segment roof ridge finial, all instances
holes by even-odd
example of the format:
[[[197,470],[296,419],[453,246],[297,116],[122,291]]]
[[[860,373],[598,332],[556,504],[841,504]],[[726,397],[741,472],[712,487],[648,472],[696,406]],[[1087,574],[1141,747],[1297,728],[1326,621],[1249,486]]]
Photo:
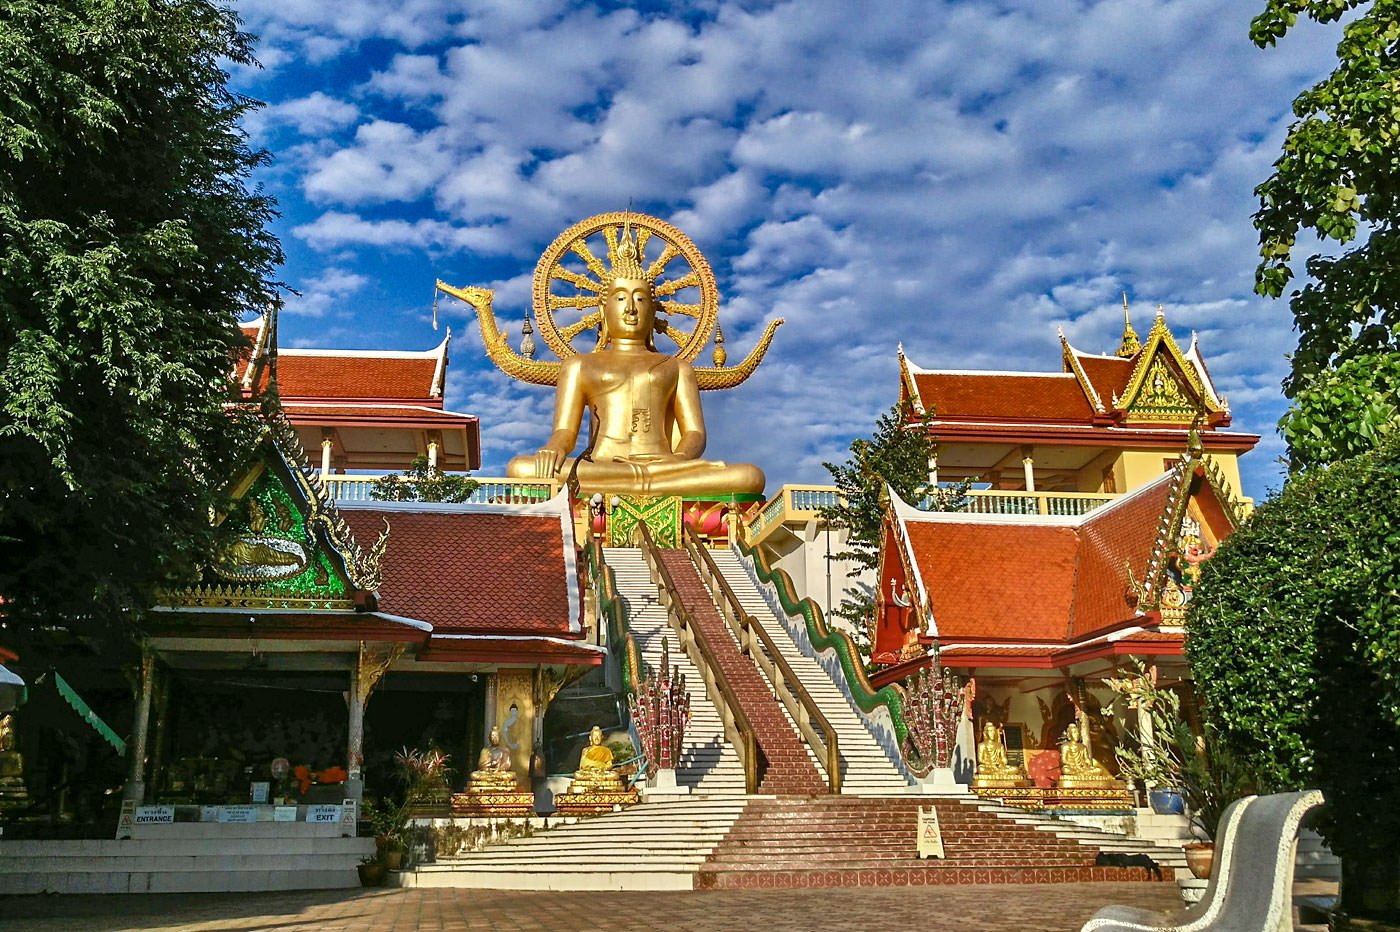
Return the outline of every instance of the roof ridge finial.
[[[1130,323],[1129,306],[1126,290],[1122,294],[1125,324],[1121,342],[1116,354],[1119,358],[1130,358],[1138,353],[1142,348],[1138,335]]]

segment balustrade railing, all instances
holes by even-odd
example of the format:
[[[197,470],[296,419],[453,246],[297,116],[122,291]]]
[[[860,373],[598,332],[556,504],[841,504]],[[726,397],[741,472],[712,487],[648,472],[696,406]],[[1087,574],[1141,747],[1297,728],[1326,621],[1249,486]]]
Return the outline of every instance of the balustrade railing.
[[[553,497],[559,489],[559,484],[551,481],[489,477],[471,477],[479,484],[467,501],[477,504],[528,504],[545,501]],[[372,490],[376,482],[383,477],[371,475],[349,475],[332,474],[321,476],[321,480],[336,502],[365,502],[374,501]]]
[[[734,691],[707,642],[698,636],[694,619],[681,601],[677,587],[662,559],[654,538],[644,521],[638,524],[642,539],[642,550],[653,579],[657,583],[660,604],[667,610],[669,623],[676,634],[679,646],[699,671],[705,683],[707,694],[718,710],[726,737],[734,747],[745,772],[746,793],[757,793],[759,778],[759,757],[756,735]]]
[[[793,672],[766,630],[743,607],[709,552],[689,526],[683,528],[684,547],[714,599],[723,618],[733,633],[743,654],[751,659],[768,680],[777,698],[781,701],[827,775],[828,785],[832,793],[839,793],[841,788],[840,760],[837,735],[824,715]]]

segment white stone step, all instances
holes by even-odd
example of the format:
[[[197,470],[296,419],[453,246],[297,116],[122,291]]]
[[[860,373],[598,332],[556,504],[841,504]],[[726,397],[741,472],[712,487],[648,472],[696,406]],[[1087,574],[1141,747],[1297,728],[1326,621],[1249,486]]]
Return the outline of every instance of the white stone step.
[[[724,799],[697,796],[687,800],[641,804],[621,812],[608,814],[549,829],[539,834],[421,867],[400,876],[401,885],[561,891],[692,889],[695,875],[713,850],[727,834],[747,804],[747,798]]]

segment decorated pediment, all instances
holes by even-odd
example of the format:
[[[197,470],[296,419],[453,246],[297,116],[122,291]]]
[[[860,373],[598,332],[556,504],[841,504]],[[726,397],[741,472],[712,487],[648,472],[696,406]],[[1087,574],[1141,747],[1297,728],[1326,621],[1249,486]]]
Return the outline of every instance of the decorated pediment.
[[[1136,599],[1138,612],[1159,611],[1165,624],[1182,624],[1203,566],[1215,553],[1220,542],[1231,534],[1243,517],[1243,510],[1220,470],[1210,458],[1196,452],[1183,457],[1175,470],[1173,490],[1159,524],[1159,533],[1143,579],[1137,579],[1131,567],[1127,568],[1129,587]]]
[[[372,608],[379,583],[379,561],[387,543],[388,527],[369,551],[361,548],[320,483],[298,447],[289,445],[281,435],[292,428],[275,420],[251,464],[231,488],[228,509],[214,518],[226,533],[220,548],[205,561],[198,584],[169,594],[163,601],[171,607],[290,609],[350,612]]]
[[[1200,418],[1222,413],[1226,410],[1202,379],[1200,370],[1180,349],[1166,324],[1160,310],[1146,343],[1137,354],[1132,373],[1124,389],[1112,397],[1113,407],[1123,415],[1125,420],[1188,424]]]

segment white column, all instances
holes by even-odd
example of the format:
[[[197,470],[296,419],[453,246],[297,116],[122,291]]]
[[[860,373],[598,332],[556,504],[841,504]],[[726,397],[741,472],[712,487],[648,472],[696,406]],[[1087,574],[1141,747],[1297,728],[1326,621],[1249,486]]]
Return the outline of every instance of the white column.
[[[140,689],[136,708],[131,741],[127,744],[128,766],[128,778],[123,794],[123,800],[131,800],[139,804],[143,803],[145,794],[144,776],[150,713],[152,701],[155,671],[155,656],[149,646],[143,645],[142,651]]]
[[[321,470],[324,477],[329,476],[331,472],[333,441],[330,437],[323,437],[321,444]]]
[[[931,493],[937,489],[938,483],[938,478],[937,459],[936,455],[930,455],[928,462],[929,485]]]
[[[1034,463],[1031,448],[1025,447],[1023,451],[1022,463],[1024,472],[1025,488],[1027,492],[1035,492],[1034,467]]]
[[[430,468],[436,468],[438,461],[438,441],[432,440],[427,445],[428,464]]]
[[[361,655],[350,672],[350,682],[348,694],[348,714],[347,769],[348,775],[346,790],[348,795],[358,800],[363,797],[363,780],[362,776],[363,756],[363,725],[365,706],[367,697],[364,688],[364,678],[361,672],[363,659]]]

